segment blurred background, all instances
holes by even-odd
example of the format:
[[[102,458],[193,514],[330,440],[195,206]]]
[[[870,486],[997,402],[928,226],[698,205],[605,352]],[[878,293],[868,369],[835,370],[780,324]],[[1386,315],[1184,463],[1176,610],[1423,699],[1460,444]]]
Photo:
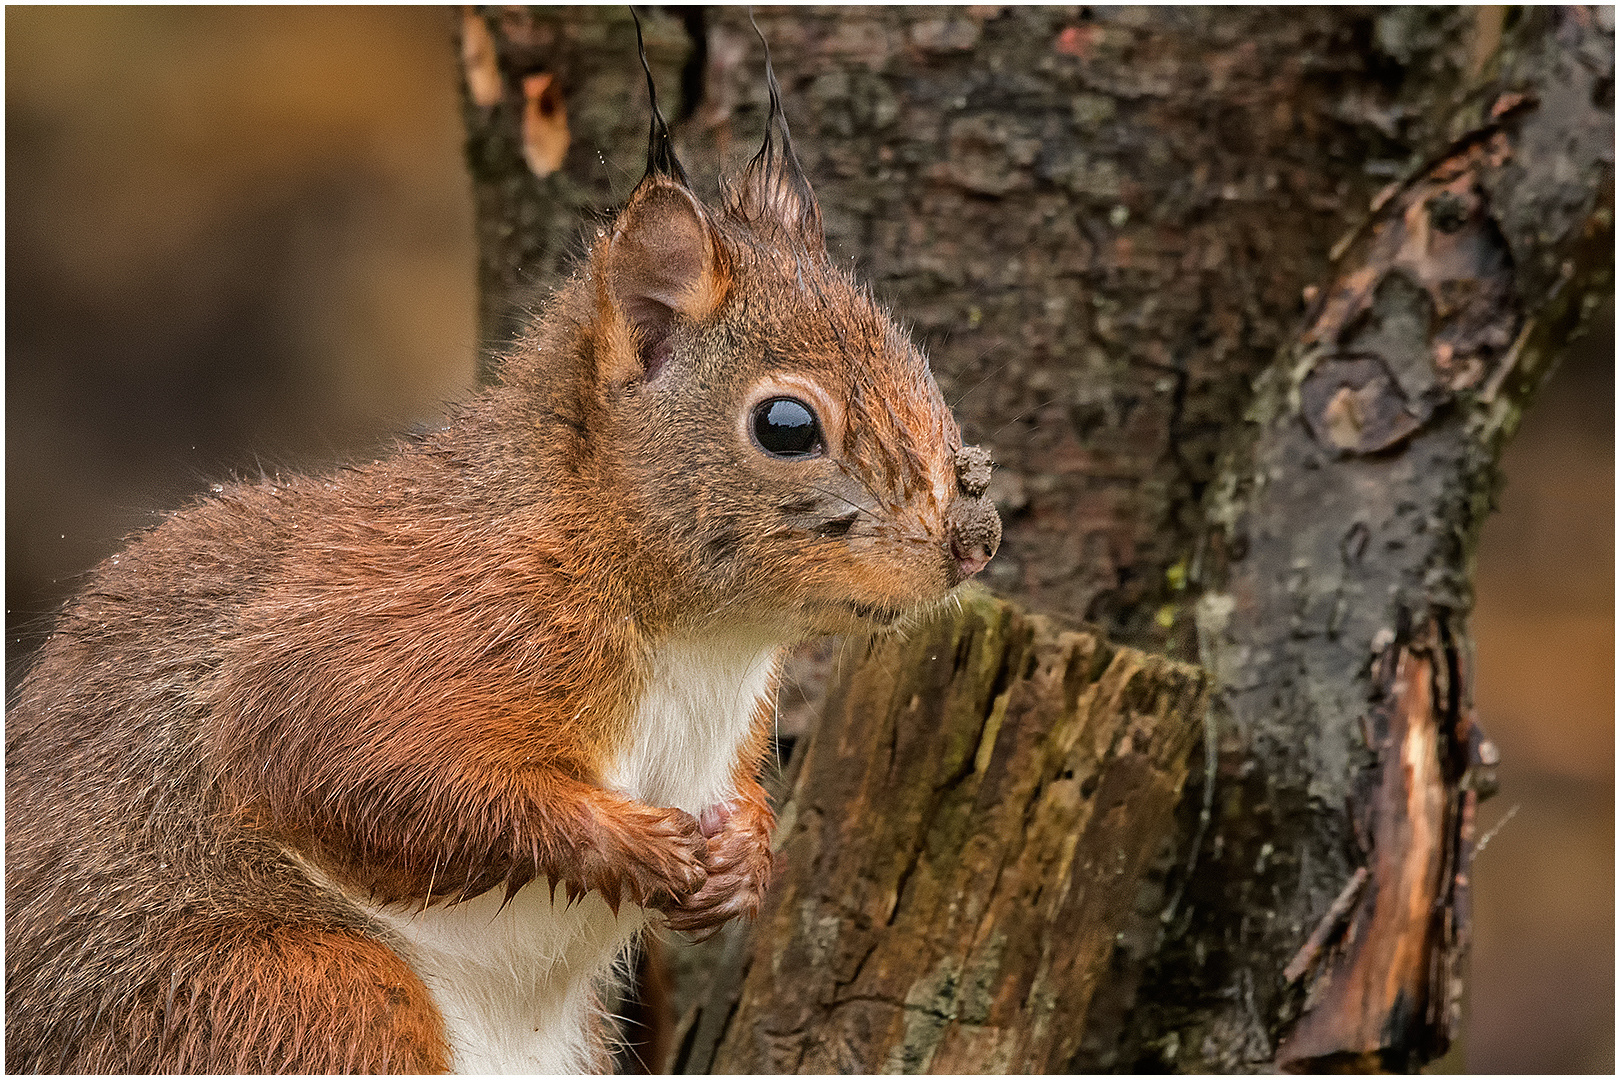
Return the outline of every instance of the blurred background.
[[[471,390],[476,349],[472,205],[464,164],[451,14],[444,8],[10,8],[6,12],[6,651],[8,687],[57,606],[119,541],[228,475],[315,468],[369,454]],[[1513,811],[1476,861],[1477,907],[1467,1034],[1457,1066],[1487,1072],[1613,1072],[1614,1055],[1614,349],[1612,309],[1604,331],[1575,347],[1528,416],[1504,463],[1505,483],[1478,555],[1476,622],[1480,716],[1503,752],[1502,790],[1480,813],[1486,831]]]
[[[225,475],[317,466],[369,452],[468,390],[474,373],[475,255],[448,10],[204,8],[23,8],[6,12],[7,618],[12,650],[123,534],[155,524],[154,511],[176,508]]]

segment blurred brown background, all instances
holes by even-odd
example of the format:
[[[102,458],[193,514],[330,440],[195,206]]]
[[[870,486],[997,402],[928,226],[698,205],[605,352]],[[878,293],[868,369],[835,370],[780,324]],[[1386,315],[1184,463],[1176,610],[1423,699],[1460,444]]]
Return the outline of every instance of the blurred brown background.
[[[449,14],[444,8],[6,9],[7,291],[7,682],[59,603],[118,541],[231,473],[311,468],[369,453],[470,390],[474,364],[474,254]],[[1479,858],[1470,1024],[1460,1065],[1474,1071],[1612,1071],[1614,1067],[1614,342],[1609,332],[1580,344],[1551,382],[1507,455],[1500,513],[1488,524],[1478,560],[1478,698],[1483,720],[1503,751],[1502,793],[1481,811],[1486,829],[1518,807]]]

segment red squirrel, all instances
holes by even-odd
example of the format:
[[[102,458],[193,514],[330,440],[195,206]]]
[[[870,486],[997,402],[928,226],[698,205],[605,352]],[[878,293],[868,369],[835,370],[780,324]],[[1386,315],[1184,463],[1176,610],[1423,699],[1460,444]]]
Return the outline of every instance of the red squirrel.
[[[772,815],[759,780],[784,648],[814,635],[874,631],[937,602],[992,557],[1000,537],[984,452],[966,447],[920,351],[826,251],[819,209],[792,149],[769,70],[772,110],[764,146],[714,209],[690,192],[655,104],[648,174],[504,361],[498,383],[464,404],[444,427],[382,460],[321,475],[223,485],[108,558],[66,610],[20,687],[8,717],[6,815],[6,1064],[9,1072],[578,1072],[606,1067],[594,992],[646,926],[700,932],[756,911],[770,874]]]

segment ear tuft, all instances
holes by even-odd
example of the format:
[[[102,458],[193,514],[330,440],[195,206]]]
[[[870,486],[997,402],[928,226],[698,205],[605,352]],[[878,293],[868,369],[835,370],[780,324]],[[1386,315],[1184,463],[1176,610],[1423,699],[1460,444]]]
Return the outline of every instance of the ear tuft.
[[[603,279],[614,308],[632,328],[640,370],[620,373],[624,376],[654,378],[669,357],[669,337],[677,317],[696,320],[709,316],[724,299],[726,288],[723,249],[699,201],[681,185],[662,177],[648,177],[636,190],[617,221],[603,260]]]
[[[661,175],[669,177],[685,187],[688,183],[688,178],[676,155],[667,123],[659,107],[656,86],[647,56],[640,17],[632,4],[630,9],[635,25],[639,58],[645,74],[648,91],[651,116],[648,145],[646,176]]]
[[[769,45],[750,11],[750,21],[764,49],[766,78],[769,95],[769,110],[763,144],[748,165],[738,186],[729,193],[729,210],[733,215],[750,224],[775,230],[811,253],[825,252],[824,229],[818,204],[793,148],[786,116],[782,108],[780,87],[772,68]]]

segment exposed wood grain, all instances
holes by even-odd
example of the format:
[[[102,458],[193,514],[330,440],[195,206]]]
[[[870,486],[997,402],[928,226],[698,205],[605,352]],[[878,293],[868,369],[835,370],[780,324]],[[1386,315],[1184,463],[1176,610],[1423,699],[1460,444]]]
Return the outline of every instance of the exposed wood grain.
[[[1445,1033],[1445,926],[1451,891],[1443,869],[1454,853],[1457,800],[1451,788],[1459,771],[1445,768],[1455,759],[1449,736],[1455,725],[1445,706],[1445,678],[1435,667],[1445,654],[1427,643],[1419,650],[1401,648],[1395,655],[1389,705],[1376,719],[1381,786],[1370,808],[1373,868],[1336,957],[1316,980],[1305,1014],[1279,1048],[1277,1062],[1285,1068],[1334,1066],[1377,1071],[1386,1067],[1388,1051],[1422,1050]]]
[[[1488,79],[1455,110],[1451,144],[1380,195],[1367,222],[1340,246],[1334,275],[1314,296],[1300,332],[1257,386],[1247,429],[1209,503],[1211,528],[1200,610],[1201,655],[1216,677],[1213,694],[1223,733],[1215,853],[1188,887],[1192,926],[1160,956],[1160,979],[1171,985],[1230,965],[1252,973],[1253,999],[1203,996],[1178,1045],[1229,1047],[1203,1065],[1219,1069],[1269,1064],[1292,1070],[1416,1068],[1440,1055],[1457,1034],[1469,926],[1473,817],[1495,759],[1473,717],[1468,620],[1472,552],[1492,498],[1496,460],[1537,386],[1613,282],[1613,14],[1581,9],[1534,9],[1510,28]],[[1332,916],[1345,882],[1364,872],[1367,880],[1342,917]],[[1314,956],[1312,927],[1331,927]],[[1293,955],[1316,961],[1308,970],[1284,965]],[[1305,975],[1301,994],[1288,973]],[[1232,1033],[1251,1032],[1247,1048]]]
[[[1060,1070],[1076,1049],[1090,997],[1114,952],[1116,934],[1134,908],[1142,870],[1160,852],[1201,726],[1205,679],[1195,668],[1106,643],[982,594],[969,594],[960,608],[902,638],[875,640],[838,680],[799,767],[778,831],[783,868],[736,973],[703,1008],[724,1023],[693,1016],[683,1070],[730,1072],[1011,1072]]]

